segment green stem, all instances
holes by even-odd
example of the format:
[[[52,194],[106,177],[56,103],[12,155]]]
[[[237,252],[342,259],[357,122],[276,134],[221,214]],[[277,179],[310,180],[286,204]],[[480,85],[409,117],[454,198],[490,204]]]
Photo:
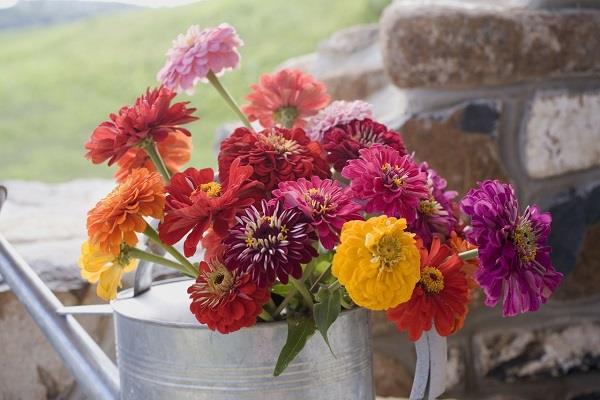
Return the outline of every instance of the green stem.
[[[157,150],[156,145],[154,141],[150,141],[141,147],[146,151],[146,152],[152,161],[154,165],[158,172],[162,175],[165,182],[169,182],[170,178],[170,174]]]
[[[331,268],[331,263],[319,276],[312,285],[309,290],[311,292],[316,288],[319,283],[324,277],[328,275],[329,271]]]
[[[170,268],[174,269],[188,276],[193,277],[188,270],[184,266],[180,264],[160,256],[144,251],[140,249],[131,247],[127,250],[127,254],[131,257],[163,265]]]
[[[259,318],[260,318],[264,321],[273,321],[273,317],[269,314],[269,312],[263,309],[261,313],[259,314]]]
[[[147,225],[144,234],[150,238],[153,241],[159,245],[168,253],[172,256],[183,265],[191,276],[196,277],[198,276],[198,272],[196,268],[178,251],[173,247],[162,242],[159,237],[157,232],[148,224]]]
[[[474,249],[466,251],[465,251],[458,254],[459,257],[463,260],[467,261],[478,257],[478,249]]]
[[[233,98],[221,83],[216,75],[211,71],[206,75],[209,81],[217,91],[219,93],[245,126],[252,131],[254,131],[249,121],[245,115],[241,110],[239,106]]]
[[[341,286],[341,285],[338,279],[328,286],[328,289],[332,291],[335,290],[339,289]]]
[[[313,302],[312,297],[305,285],[304,282],[291,278],[290,277],[290,281],[292,284],[301,295],[309,308],[312,309],[313,305],[314,305]]]
[[[288,304],[294,296],[298,293],[298,289],[294,281],[298,282],[299,284],[303,286],[306,279],[311,275],[314,270],[316,263],[312,262],[307,265],[305,269],[302,277],[298,280],[290,279],[292,282],[292,287],[282,302],[277,308],[273,314],[274,319],[275,318],[280,315],[283,310]],[[312,305],[312,298],[311,303]]]

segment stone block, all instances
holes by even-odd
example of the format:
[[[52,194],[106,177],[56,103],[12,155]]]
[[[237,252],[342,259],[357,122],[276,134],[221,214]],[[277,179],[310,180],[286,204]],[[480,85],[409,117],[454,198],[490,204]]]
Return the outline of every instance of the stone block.
[[[475,358],[476,372],[481,379],[499,382],[523,382],[538,381],[549,378],[564,377],[579,373],[600,369],[600,321],[587,320],[535,329],[517,328],[511,330],[505,329],[478,333],[474,336],[473,343]]]
[[[375,385],[377,394],[383,396],[409,396],[412,385],[412,373],[392,355],[381,351],[375,351],[373,358],[373,366]]]
[[[397,0],[385,10],[381,20],[381,44],[385,68],[394,83],[403,88],[458,88],[508,84],[550,78],[597,75],[600,70],[600,36],[596,34],[600,28],[600,12],[596,9],[582,9],[554,10],[514,7],[515,2],[453,2],[438,0],[419,2],[408,0]]]
[[[399,129],[409,151],[414,151],[417,160],[425,160],[448,181],[448,187],[452,190],[458,190],[462,195],[478,181],[488,178],[506,179],[506,174],[502,165],[498,146],[496,140],[498,124],[502,110],[501,102],[485,100],[475,100],[460,104],[451,108],[430,113],[419,113],[408,118]]]
[[[600,99],[600,91],[583,92],[553,91],[539,92],[531,102],[525,121],[523,136],[525,140],[525,163],[528,174],[534,178],[544,178],[600,166]]]

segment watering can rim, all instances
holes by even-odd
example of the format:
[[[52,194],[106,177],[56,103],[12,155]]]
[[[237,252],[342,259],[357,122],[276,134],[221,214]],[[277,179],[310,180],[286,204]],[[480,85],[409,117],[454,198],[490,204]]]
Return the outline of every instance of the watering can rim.
[[[184,277],[170,279],[154,282],[151,289],[137,296],[133,296],[133,288],[127,289],[119,293],[116,299],[110,302],[113,312],[120,317],[149,324],[194,329],[209,329],[206,325],[199,323],[189,309],[189,299],[187,295],[187,288],[194,280]],[[271,329],[275,327],[288,325],[286,320],[271,322],[260,322],[253,326],[243,329]],[[365,311],[363,308],[358,307],[351,310],[342,311],[340,318],[351,313]]]

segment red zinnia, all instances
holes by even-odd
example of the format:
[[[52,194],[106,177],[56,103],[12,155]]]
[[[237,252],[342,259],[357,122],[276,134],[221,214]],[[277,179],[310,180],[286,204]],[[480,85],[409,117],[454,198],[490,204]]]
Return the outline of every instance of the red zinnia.
[[[191,122],[198,118],[191,115],[196,109],[187,107],[188,102],[181,102],[171,105],[171,101],[177,94],[162,86],[155,89],[149,89],[137,99],[134,105],[122,107],[117,114],[110,114],[110,120],[103,122],[96,127],[85,146],[87,150],[86,157],[96,164],[101,163],[107,160],[109,165],[120,159],[128,150],[143,143],[148,140],[159,142],[167,138],[170,132],[179,131],[190,137],[190,132],[179,125]]]
[[[329,165],[325,159],[321,145],[310,140],[301,128],[294,129],[274,128],[255,133],[246,128],[238,128],[226,139],[221,144],[221,149],[218,157],[219,171],[219,176],[224,187],[228,187],[229,183],[228,178],[233,160],[240,159],[242,165],[250,165],[255,169],[252,178],[263,183],[268,192],[277,187],[280,182],[293,181],[303,177],[308,178],[315,175],[321,178],[329,178],[331,174]]]
[[[169,133],[166,139],[157,143],[157,149],[163,160],[167,168],[171,174],[177,173],[182,166],[189,162],[192,149],[192,142],[190,137],[178,131],[174,131]],[[155,171],[155,167],[153,162],[145,151],[138,147],[132,147],[117,161],[118,168],[115,174],[115,179],[120,182],[127,178],[133,169],[145,168],[151,171]]]
[[[262,306],[269,301],[270,295],[268,288],[260,288],[251,280],[251,276],[247,273],[231,272],[225,267],[219,259],[215,259],[209,263],[202,261],[199,266],[199,275],[193,285],[188,288],[191,301],[190,309],[199,322],[207,325],[209,329],[225,334],[236,331],[242,328],[254,325],[258,316],[262,310]]]
[[[325,132],[322,141],[324,149],[327,151],[327,160],[334,165],[335,170],[341,171],[348,161],[359,158],[359,150],[377,144],[387,145],[396,150],[402,155],[408,154],[399,133],[390,130],[384,125],[367,118],[362,120],[356,120],[343,124],[336,125]]]
[[[235,216],[238,212],[251,205],[264,195],[263,184],[252,179],[253,168],[249,166],[240,166],[240,160],[235,160],[229,170],[229,184],[225,189],[218,183],[214,181],[214,171],[210,168],[199,170],[190,167],[181,173],[175,174],[166,188],[167,193],[164,219],[159,226],[159,235],[162,241],[171,245],[176,243],[189,233],[184,243],[184,254],[189,257],[194,254],[203,234],[211,227],[217,235],[222,236],[226,235],[228,230],[234,223]]]
[[[462,269],[463,263],[456,253],[447,246],[441,244],[439,237],[434,236],[429,253],[425,248],[421,247],[421,277],[409,301],[389,310],[387,314],[388,318],[395,323],[398,329],[408,331],[409,338],[413,341],[418,340],[423,332],[431,329],[433,322],[438,333],[442,336],[448,336],[462,328],[468,309],[469,295],[468,280]]]
[[[283,69],[271,75],[263,74],[260,79],[260,83],[251,85],[252,91],[246,98],[251,103],[242,109],[251,122],[258,120],[263,127],[270,128],[276,124],[285,127],[301,128],[305,126],[306,118],[315,114],[329,103],[330,98],[327,93],[325,85],[302,71],[290,69]]]

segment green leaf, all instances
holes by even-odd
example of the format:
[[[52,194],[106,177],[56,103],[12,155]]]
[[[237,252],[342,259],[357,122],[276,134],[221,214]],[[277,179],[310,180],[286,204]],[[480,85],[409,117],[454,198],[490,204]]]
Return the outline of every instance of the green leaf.
[[[288,333],[286,342],[278,358],[273,375],[278,376],[286,369],[289,364],[300,352],[304,347],[308,339],[312,336],[315,331],[315,326],[313,318],[311,316],[299,315],[289,316],[287,320],[288,324]]]
[[[340,314],[341,310],[341,293],[339,289],[333,291],[321,289],[318,296],[320,303],[315,304],[313,313],[316,326],[324,339],[333,355],[333,351],[329,342],[327,333],[330,327]]]
[[[278,295],[282,297],[286,297],[292,287],[290,283],[286,284],[277,283],[272,287],[271,292]]]

